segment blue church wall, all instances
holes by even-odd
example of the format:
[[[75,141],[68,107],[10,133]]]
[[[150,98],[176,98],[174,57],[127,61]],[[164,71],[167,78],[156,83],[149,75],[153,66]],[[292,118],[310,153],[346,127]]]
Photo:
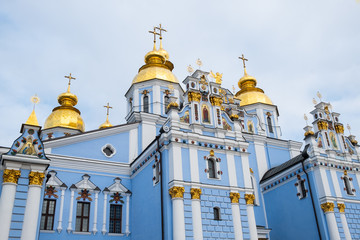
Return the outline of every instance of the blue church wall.
[[[56,154],[72,156],[104,160],[118,162],[129,162],[129,135],[128,131],[123,133],[120,133],[116,135],[102,137],[97,139],[90,140],[76,143],[72,143],[71,145],[62,146],[60,147],[52,148],[52,154]],[[102,151],[102,147],[107,144],[111,144],[116,150],[116,154],[110,158],[106,157]]]
[[[265,148],[267,153],[268,158],[269,158],[268,162],[269,164],[269,168],[271,168],[279,165],[285,162],[290,159],[290,154],[289,149],[288,149],[284,147],[280,147],[267,144],[265,144]]]
[[[152,166],[154,163],[153,159],[149,164],[142,169],[132,180],[132,204],[131,208],[132,216],[142,216],[135,218],[131,218],[132,234],[132,239],[161,239],[161,208],[160,185],[159,183],[153,186],[153,170]]]
[[[204,240],[229,239],[234,239],[234,231],[233,227],[231,205],[228,191],[215,189],[203,188],[202,187],[201,204],[202,225],[203,231],[203,236]],[[214,215],[213,208],[216,207],[220,208],[220,220],[214,220]]]
[[[300,201],[297,195],[297,191],[294,185],[297,179],[296,178],[279,186],[270,191],[264,193],[264,198],[266,203],[271,203],[271,208],[267,208],[266,210],[269,226],[273,230],[269,233],[272,239],[297,239],[301,240],[306,239],[319,239],[317,232],[316,224],[310,195]],[[287,225],[284,229],[284,223],[292,223]]]
[[[193,227],[192,214],[191,199],[190,188],[189,186],[185,186],[184,201],[184,208],[185,226],[185,233],[186,239],[193,239]]]
[[[207,173],[203,170],[207,169],[206,160],[206,159],[209,155],[209,151],[198,150],[198,154],[199,172],[199,178],[201,183],[211,184],[216,185],[229,185],[229,180],[227,162],[226,155],[224,154],[215,152],[215,157],[220,158],[221,158],[221,162],[219,162],[220,170],[224,174],[220,175],[220,179],[215,179],[209,178],[207,177]]]
[[[244,185],[244,177],[242,173],[243,173],[243,169],[241,156],[235,155],[234,157],[236,172],[237,181],[238,187],[244,187],[245,183]]]
[[[331,196],[335,197],[336,196],[334,187],[334,183],[333,183],[331,175],[330,170],[326,170],[327,179],[328,181],[331,194]]]
[[[40,231],[39,238],[44,240],[51,239],[112,239],[121,237],[121,239],[130,239],[130,237],[122,236],[117,234],[112,236],[107,234],[105,235],[101,234],[103,219],[104,195],[102,191],[98,194],[97,224],[97,232],[95,235],[90,233],[93,229],[95,206],[95,193],[91,193],[92,201],[80,199],[79,201],[75,199],[80,196],[79,194],[80,190],[75,190],[74,195],[72,223],[73,233],[68,233],[67,231],[70,208],[71,192],[69,188],[65,189],[64,202],[63,219],[62,226],[62,230],[59,234],[56,230],[58,226],[58,220],[60,212],[60,202],[61,190],[57,191],[58,198],[53,197],[49,199],[56,199],[55,217],[53,231]],[[75,233],[76,219],[76,210],[77,202],[89,202],[90,204],[89,233]],[[85,173],[71,171],[69,172],[56,168],[50,168],[48,169],[57,171],[57,177],[69,187],[74,184],[82,180],[82,177]],[[114,176],[107,177],[102,174],[97,174],[86,172],[90,177],[90,181],[92,182],[102,190],[106,187],[108,187],[114,183]],[[124,196],[122,200],[124,201],[122,212],[122,224],[121,228],[122,232],[125,232],[126,224],[126,197]],[[106,230],[109,231],[109,213],[110,205],[109,201],[112,194],[110,193],[107,199]],[[131,191],[131,186],[130,179],[122,178],[121,184],[122,184]],[[42,202],[39,209],[42,210]],[[130,217],[133,215],[130,209]],[[130,223],[130,232],[132,227]],[[132,198],[130,197],[130,203]]]
[[[360,204],[358,203],[352,203],[346,202],[345,204],[346,206],[345,213],[349,229],[352,239],[360,239],[360,230],[359,232],[360,226]]]
[[[187,148],[181,148],[182,167],[183,175],[183,180],[186,181],[190,182],[191,181],[190,162],[189,149]]]

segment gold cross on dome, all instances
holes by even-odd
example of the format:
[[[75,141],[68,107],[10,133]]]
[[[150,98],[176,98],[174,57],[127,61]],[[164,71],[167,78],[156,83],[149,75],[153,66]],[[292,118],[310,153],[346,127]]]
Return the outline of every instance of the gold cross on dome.
[[[109,114],[109,109],[113,109],[112,108],[109,104],[108,102],[106,106],[102,106],[106,108],[107,108],[107,117]]]
[[[245,69],[246,68],[245,61],[247,61],[249,60],[245,58],[243,53],[242,56],[243,57],[237,57],[243,61],[243,65]]]
[[[153,31],[150,31],[148,32],[154,35],[154,43],[156,43],[156,35],[160,35],[160,34],[156,32],[156,27],[154,27]]]
[[[71,83],[71,80],[75,80],[77,78],[72,77],[71,73],[70,72],[69,76],[64,76],[64,77],[69,79],[69,84],[68,85],[72,84]]]
[[[162,38],[162,31],[167,32],[167,30],[163,28],[162,27],[160,23],[159,26],[160,27],[155,27],[158,31],[159,29],[160,34],[159,32],[160,37],[160,41]]]

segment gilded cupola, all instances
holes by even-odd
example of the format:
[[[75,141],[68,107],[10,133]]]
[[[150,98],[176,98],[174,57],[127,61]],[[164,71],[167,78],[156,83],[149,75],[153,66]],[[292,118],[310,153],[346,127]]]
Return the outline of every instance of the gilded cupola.
[[[44,129],[52,128],[57,127],[61,127],[75,129],[79,130],[84,133],[85,129],[83,120],[78,109],[74,107],[77,104],[78,100],[76,95],[70,92],[70,84],[71,80],[76,79],[70,75],[65,77],[69,79],[68,88],[66,92],[59,95],[58,98],[58,102],[60,106],[54,108],[52,112],[46,120],[44,125]]]
[[[153,50],[147,53],[144,58],[145,64],[139,69],[138,73],[133,80],[132,84],[138,83],[154,79],[158,79],[163,80],[174,83],[179,83],[177,78],[172,72],[174,65],[169,60],[169,55],[167,51],[162,47],[162,32],[167,30],[162,28],[160,23],[160,27],[154,27],[154,31],[148,31],[154,35],[154,45]],[[160,35],[160,45],[159,49],[156,48],[156,35]],[[159,30],[159,33],[156,31]]]
[[[109,105],[109,104],[108,102],[106,106],[103,107],[107,108],[107,114],[106,121],[98,127],[100,128],[98,129],[102,129],[114,126],[109,122],[109,110],[113,108]]]
[[[243,106],[258,103],[273,104],[269,97],[267,96],[261,88],[256,87],[257,83],[256,78],[247,74],[245,63],[248,60],[242,55],[243,56],[239,58],[243,60],[244,68],[244,76],[239,80],[238,85],[240,89],[235,95],[235,97],[241,100],[240,102],[240,106]]]

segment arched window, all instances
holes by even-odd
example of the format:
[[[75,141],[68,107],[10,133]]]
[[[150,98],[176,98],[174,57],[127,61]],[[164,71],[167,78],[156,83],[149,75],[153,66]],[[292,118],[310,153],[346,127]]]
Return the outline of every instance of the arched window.
[[[354,195],[353,190],[352,192],[351,184],[348,177],[346,176],[343,177],[343,178],[345,186],[345,189],[348,195]]]
[[[167,95],[165,95],[164,100],[164,114],[166,111],[170,101],[170,97]]]
[[[220,215],[220,208],[219,207],[215,207],[213,208],[214,220],[221,220]]]
[[[272,124],[271,117],[269,116],[267,116],[267,121],[269,132],[270,133],[274,133]]]
[[[143,111],[147,113],[149,113],[149,96],[147,95],[146,94],[143,98]]]
[[[214,159],[210,158],[206,161],[208,162],[208,166],[209,178],[216,178],[216,167]]]

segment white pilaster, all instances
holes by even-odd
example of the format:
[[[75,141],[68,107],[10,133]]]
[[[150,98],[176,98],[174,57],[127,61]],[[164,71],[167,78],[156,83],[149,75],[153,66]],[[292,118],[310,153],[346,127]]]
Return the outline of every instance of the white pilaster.
[[[60,205],[60,209],[59,214],[58,224],[57,231],[60,233],[62,230],[63,214],[64,201],[65,189],[61,189]]]
[[[140,108],[139,104],[140,106],[139,97],[139,90],[135,88],[133,92],[133,111],[140,111]]]
[[[156,135],[156,126],[154,122],[146,121],[142,121],[142,150],[144,150],[154,139]]]
[[[261,179],[266,172],[270,167],[268,164],[266,157],[264,142],[264,137],[261,137],[261,140],[259,135],[259,139],[255,138],[254,143],[255,152],[258,169],[259,179]]]
[[[154,85],[153,88],[153,112],[154,114],[158,114],[161,115],[161,103],[162,101],[160,91],[160,85]]]
[[[108,193],[106,192],[104,192],[104,196],[103,211],[103,219],[102,234],[105,235],[107,231],[106,228],[107,207],[107,197]]]
[[[193,228],[194,240],[202,240],[203,238],[202,224],[201,211],[201,203],[200,199],[192,199],[191,204],[192,208]]]
[[[199,181],[199,172],[198,157],[198,153],[196,148],[190,147],[189,149],[190,163],[190,167],[191,181],[194,182],[198,183]]]
[[[173,211],[173,240],[185,240],[185,231],[184,212],[184,206],[183,199],[181,198],[174,198],[172,199]]]
[[[126,225],[125,234],[128,236],[130,234],[130,230],[129,226],[130,222],[129,221],[130,201],[130,195],[126,195]]]
[[[16,183],[4,182],[2,188],[0,203],[0,223],[1,221],[0,228],[0,240],[7,240],[8,238],[10,229],[12,214],[14,203],[16,191],[17,184]]]
[[[181,148],[175,143],[173,143],[173,144],[169,151],[171,157],[169,163],[170,172],[169,173],[169,181],[176,180],[183,180],[182,163]]]
[[[249,153],[241,153],[241,157],[242,161],[243,170],[244,184],[245,188],[252,188],[250,174],[249,160],[248,157]]]
[[[325,213],[327,223],[330,237],[330,240],[339,240],[340,238],[339,232],[338,229],[334,212],[330,212],[330,211]]]
[[[242,230],[241,217],[240,212],[239,203],[231,203],[232,213],[233,222],[234,226],[234,230],[235,240],[243,240],[243,234]]]
[[[98,203],[98,192],[95,192],[94,210],[94,216],[93,227],[92,231],[95,235],[97,232],[97,219]]]
[[[41,190],[42,186],[38,185],[29,185],[27,198],[23,224],[22,228],[21,239],[24,240],[35,240],[37,232],[37,226],[39,215],[40,204],[41,194]]]
[[[320,166],[319,168],[315,168],[314,171],[316,185],[319,193],[319,198],[332,195],[331,194],[330,188],[329,186],[327,177],[326,170]]]
[[[70,205],[70,209],[68,222],[68,226],[67,231],[70,232],[73,230],[72,227],[72,220],[73,216],[72,218],[73,213],[74,197],[74,195],[75,189],[69,189],[71,190]]]
[[[131,163],[138,155],[138,130],[137,128],[135,129],[130,130],[129,135],[129,163]]]
[[[256,223],[255,218],[253,206],[253,204],[247,204],[247,210],[248,220],[250,235],[250,239],[253,240],[258,240],[257,231]]]
[[[336,197],[342,197],[342,193],[341,192],[338,178],[335,170],[330,169],[331,178],[333,183],[334,188]]]
[[[227,152],[226,158],[227,156],[227,162],[229,178],[229,183],[231,187],[236,187],[238,186],[236,173],[236,169],[234,157],[234,154],[230,152]]]

